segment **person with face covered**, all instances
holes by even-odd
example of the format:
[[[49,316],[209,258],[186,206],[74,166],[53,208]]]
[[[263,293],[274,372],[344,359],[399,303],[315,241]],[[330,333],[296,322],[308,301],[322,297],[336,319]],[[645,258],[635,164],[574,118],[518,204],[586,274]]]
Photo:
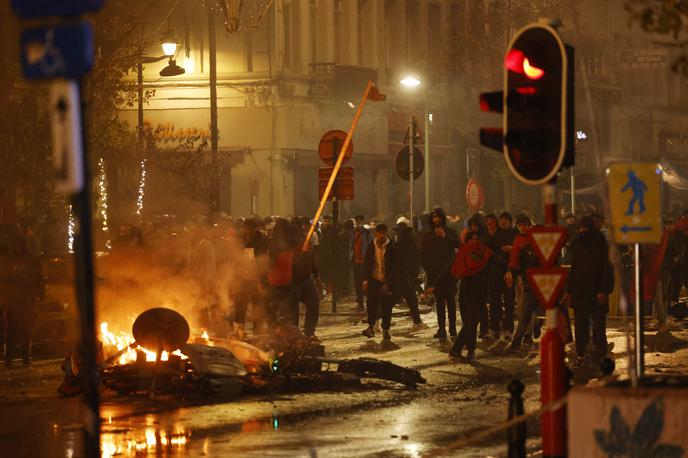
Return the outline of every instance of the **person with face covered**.
[[[434,293],[436,306],[438,323],[438,330],[434,337],[444,341],[447,337],[446,322],[448,317],[449,325],[449,332],[451,336],[456,336],[456,281],[451,275],[448,268],[453,262],[459,243],[458,234],[453,229],[446,227],[446,215],[442,208],[434,208],[429,216],[428,223],[429,228],[423,237],[421,247],[421,262],[426,274],[426,288]]]
[[[5,366],[11,366],[17,344],[21,347],[23,363],[26,365],[30,364],[31,348],[31,330],[34,323],[36,304],[44,298],[45,288],[40,260],[29,253],[24,238],[16,237],[13,242],[10,255],[6,257],[0,270],[0,293],[5,297],[0,299],[0,303],[5,303],[4,342],[5,353],[4,358]]]
[[[373,240],[367,248],[364,263],[364,276],[363,289],[367,296],[368,318],[368,327],[361,333],[370,339],[375,336],[374,327],[376,321],[381,318],[381,325],[383,332],[383,341],[391,341],[390,331],[392,310],[394,303],[393,292],[397,289],[396,278],[396,252],[388,236],[388,227],[384,224],[378,224],[375,228]]]

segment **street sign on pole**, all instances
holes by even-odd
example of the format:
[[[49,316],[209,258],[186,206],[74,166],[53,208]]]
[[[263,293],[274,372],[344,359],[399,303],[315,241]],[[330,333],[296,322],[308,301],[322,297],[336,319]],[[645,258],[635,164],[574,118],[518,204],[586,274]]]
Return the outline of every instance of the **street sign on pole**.
[[[548,267],[552,266],[559,255],[562,247],[566,240],[567,232],[563,227],[557,226],[534,226],[528,231],[527,236],[542,266]]]
[[[660,164],[652,162],[618,162],[610,165],[607,169],[607,175],[614,241],[618,243],[656,243],[660,242],[662,235],[661,204],[662,186],[662,169]]]
[[[341,167],[339,171],[332,191],[328,197],[328,201],[334,198],[339,201],[348,200],[353,200],[354,196],[354,171],[353,167]],[[328,182],[329,178],[333,172],[333,167],[323,167],[319,169],[319,198],[322,198]]]
[[[72,80],[56,80],[51,83],[50,90],[50,105],[53,151],[53,162],[55,173],[55,183],[57,191],[67,194],[71,194],[81,191],[84,185],[82,135],[80,97],[78,83]]]
[[[56,172],[56,187],[70,196],[76,219],[76,228],[74,249],[76,306],[79,313],[80,331],[80,373],[86,408],[84,415],[83,439],[84,443],[83,456],[94,457],[100,456],[100,417],[99,394],[100,375],[97,354],[94,270],[90,186],[86,134],[83,130],[83,114],[81,108],[81,86],[80,81],[93,66],[94,56],[93,30],[89,22],[83,20],[79,22],[65,22],[50,20],[50,25],[24,29],[20,38],[20,50],[23,73],[27,79],[54,79],[50,91],[51,115],[54,149],[53,153]],[[12,0],[15,13],[25,19],[54,16],[65,17],[75,17],[99,9],[105,0]]]
[[[544,267],[542,268],[534,268],[528,269],[526,273],[527,279],[535,295],[541,304],[546,310],[554,307],[565,283],[568,275],[568,270],[560,267]]]
[[[25,19],[54,16],[67,17],[78,16],[85,13],[94,12],[100,10],[104,3],[104,0],[11,0],[13,11],[21,18]]]
[[[27,29],[22,32],[20,44],[23,73],[27,79],[47,79],[54,78],[77,79],[86,74],[93,67],[94,51],[93,30],[87,22],[83,21],[75,25],[67,25],[49,26]]]
[[[483,206],[484,202],[484,192],[482,187],[476,178],[472,178],[467,182],[466,193],[466,198],[468,206],[471,212],[476,212]]]
[[[405,181],[409,181],[410,175],[410,160],[409,147],[404,145],[397,153],[395,159],[395,169],[398,176]],[[414,181],[422,175],[424,171],[424,160],[422,152],[418,148],[414,147],[413,150],[413,179]]]
[[[320,141],[318,149],[319,156],[323,161],[329,165],[333,165],[333,162],[337,160],[337,158],[340,153],[341,148],[345,141],[347,136],[346,132],[339,130],[330,130],[324,134]],[[342,164],[343,164],[349,161],[353,153],[353,142],[351,141],[346,149]]]

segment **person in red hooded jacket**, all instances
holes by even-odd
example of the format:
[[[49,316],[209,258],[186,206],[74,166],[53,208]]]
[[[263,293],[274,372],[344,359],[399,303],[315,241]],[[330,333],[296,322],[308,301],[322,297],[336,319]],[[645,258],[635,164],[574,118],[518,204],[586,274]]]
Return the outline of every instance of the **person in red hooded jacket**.
[[[474,358],[477,339],[477,330],[482,310],[486,307],[488,277],[486,268],[493,254],[487,246],[480,238],[480,234],[476,231],[472,231],[467,234],[465,243],[459,247],[451,272],[452,276],[461,280],[462,296],[459,306],[462,319],[462,326],[450,352],[450,356],[461,357],[461,352],[464,346],[468,349],[466,358],[470,360]]]

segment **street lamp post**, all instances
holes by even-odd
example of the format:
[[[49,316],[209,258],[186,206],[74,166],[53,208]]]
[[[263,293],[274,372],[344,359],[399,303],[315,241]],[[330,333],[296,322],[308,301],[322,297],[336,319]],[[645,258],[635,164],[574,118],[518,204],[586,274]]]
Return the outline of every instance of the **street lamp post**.
[[[430,129],[430,117],[427,100],[428,92],[425,86],[424,95],[424,131],[425,129],[424,141],[424,211],[429,213],[430,209],[430,145],[429,141]],[[421,80],[418,76],[410,75],[403,78],[400,82],[401,85],[407,88],[414,89],[422,84]],[[410,224],[413,224],[412,219]]]
[[[142,56],[137,65],[137,102],[138,114],[137,137],[137,148],[139,159],[144,155],[145,151],[143,98],[144,94],[143,87],[143,64],[159,62],[165,59],[169,59],[168,65],[159,72],[161,77],[175,76],[180,75],[185,73],[185,69],[177,65],[174,59],[177,48],[177,44],[171,31],[165,35],[162,45],[163,55],[159,57]],[[145,184],[145,157],[141,163],[141,178],[139,188],[139,194],[137,204],[137,213],[141,219],[141,213],[143,202],[143,191]]]
[[[142,148],[144,133],[143,93],[143,63],[154,63],[159,62],[165,59],[169,59],[168,65],[159,72],[161,77],[177,76],[185,73],[185,69],[177,65],[174,58],[177,48],[177,43],[170,31],[163,39],[162,47],[163,55],[158,57],[142,56],[137,65],[137,85],[138,119],[138,136],[139,148]]]

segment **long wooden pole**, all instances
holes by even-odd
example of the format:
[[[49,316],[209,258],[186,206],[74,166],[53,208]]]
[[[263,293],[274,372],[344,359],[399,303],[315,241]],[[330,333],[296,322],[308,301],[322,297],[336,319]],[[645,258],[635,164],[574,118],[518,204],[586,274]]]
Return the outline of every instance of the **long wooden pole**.
[[[346,151],[351,141],[356,128],[362,114],[363,109],[374,86],[373,80],[369,80],[362,98],[354,117],[346,138],[342,146],[325,190],[302,247],[302,251],[307,251],[309,242],[315,230],[315,228],[321,216],[336,179],[339,170],[343,162]]]

